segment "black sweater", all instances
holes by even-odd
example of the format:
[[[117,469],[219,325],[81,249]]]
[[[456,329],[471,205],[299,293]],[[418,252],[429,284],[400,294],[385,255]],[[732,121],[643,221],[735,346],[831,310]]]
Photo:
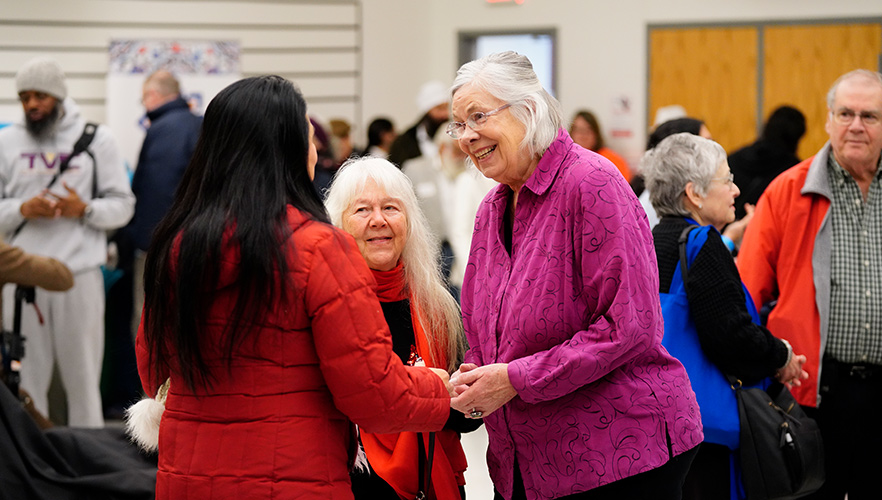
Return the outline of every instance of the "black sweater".
[[[747,384],[755,383],[767,376],[773,375],[787,360],[787,347],[764,327],[753,323],[746,306],[746,299],[739,274],[731,255],[716,231],[709,231],[707,240],[690,266],[685,286],[690,307],[691,316],[695,324],[702,349],[709,359],[725,373],[735,376]],[[660,275],[660,293],[669,292],[675,270],[679,264],[679,236],[689,222],[680,217],[664,217],[652,231]]]

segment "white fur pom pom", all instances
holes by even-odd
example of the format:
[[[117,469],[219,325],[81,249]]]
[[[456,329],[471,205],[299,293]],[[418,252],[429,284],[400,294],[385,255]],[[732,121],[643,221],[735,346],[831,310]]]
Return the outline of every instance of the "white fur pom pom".
[[[135,443],[148,452],[158,452],[159,429],[165,406],[165,402],[170,385],[170,379],[167,379],[159,389],[155,398],[145,398],[126,409],[126,431]]]
[[[165,408],[164,404],[159,402],[152,398],[145,398],[126,409],[126,429],[128,434],[136,444],[137,444],[144,450],[150,452],[156,452],[158,449],[159,429],[161,418]]]

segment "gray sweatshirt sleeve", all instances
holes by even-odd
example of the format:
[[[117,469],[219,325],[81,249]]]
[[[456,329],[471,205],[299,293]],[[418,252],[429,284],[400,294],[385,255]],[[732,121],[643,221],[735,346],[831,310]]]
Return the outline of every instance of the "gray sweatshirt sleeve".
[[[107,127],[100,125],[93,142],[89,149],[95,157],[97,172],[97,191],[90,200],[85,200],[89,207],[89,213],[85,220],[87,224],[98,229],[107,230],[119,228],[126,224],[131,218],[134,212],[135,198],[131,190],[126,168],[117,144]]]
[[[6,234],[12,232],[24,219],[20,211],[20,207],[25,200],[16,197],[8,192],[8,187],[12,180],[13,172],[15,167],[13,158],[10,156],[14,153],[4,146],[4,142],[0,142],[0,193],[2,193],[2,197],[0,197],[0,234]]]

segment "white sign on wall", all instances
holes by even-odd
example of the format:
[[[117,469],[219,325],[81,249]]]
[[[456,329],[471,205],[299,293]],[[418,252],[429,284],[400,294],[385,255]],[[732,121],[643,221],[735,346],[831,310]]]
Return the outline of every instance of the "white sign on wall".
[[[240,63],[240,46],[238,42],[218,41],[132,40],[115,40],[110,43],[110,62],[107,80],[107,124],[114,133],[119,144],[124,158],[131,170],[136,167],[137,159],[148,123],[141,101],[143,83],[147,76],[160,68],[169,71],[180,81],[183,97],[188,100],[194,112],[201,115],[209,102],[220,90],[241,78]]]

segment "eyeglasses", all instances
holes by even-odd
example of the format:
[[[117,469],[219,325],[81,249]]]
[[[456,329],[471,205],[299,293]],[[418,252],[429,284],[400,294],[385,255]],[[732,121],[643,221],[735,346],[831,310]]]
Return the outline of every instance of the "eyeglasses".
[[[731,173],[726,176],[723,177],[713,178],[712,181],[719,181],[726,185],[730,186],[734,185],[734,174]]]
[[[855,111],[845,108],[832,112],[833,121],[840,125],[848,125],[852,124],[856,116],[859,116],[864,125],[868,126],[877,125],[880,121],[879,114],[874,112],[864,112],[856,113]]]
[[[512,105],[510,104],[505,104],[489,112],[474,112],[468,117],[465,123],[461,122],[451,122],[447,127],[446,132],[451,138],[458,139],[463,135],[466,125],[474,131],[481,130],[485,125],[489,117],[498,113]]]

